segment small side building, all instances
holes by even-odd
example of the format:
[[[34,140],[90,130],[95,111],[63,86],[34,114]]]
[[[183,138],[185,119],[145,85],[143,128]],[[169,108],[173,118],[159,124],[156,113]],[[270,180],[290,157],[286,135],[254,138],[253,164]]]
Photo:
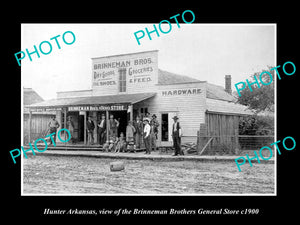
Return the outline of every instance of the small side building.
[[[31,113],[31,116],[30,114],[28,106],[32,104],[37,104],[35,103],[43,102],[44,100],[36,91],[31,88],[23,88],[23,140],[24,144],[28,144],[30,139],[34,140],[41,137],[46,132],[48,128],[48,124],[51,116],[56,115],[56,111],[47,111],[37,110]],[[29,136],[31,136],[30,138],[29,140]],[[31,122],[31,127],[30,125]]]

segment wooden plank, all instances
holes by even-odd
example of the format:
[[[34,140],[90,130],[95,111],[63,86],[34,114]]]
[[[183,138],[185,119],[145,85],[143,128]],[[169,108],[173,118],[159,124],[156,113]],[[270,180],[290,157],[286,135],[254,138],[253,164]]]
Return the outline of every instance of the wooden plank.
[[[273,135],[238,135],[238,137],[249,137],[253,138],[260,137],[268,138],[272,138],[275,136]]]
[[[32,118],[32,111],[30,111],[29,114],[29,142],[31,142],[32,128],[31,130]]]
[[[204,151],[208,145],[213,139],[213,138],[212,136],[209,140],[200,152],[199,155],[201,155]]]
[[[86,136],[87,132],[86,131],[87,127],[86,124],[87,120],[86,122],[87,118],[87,115],[86,117],[87,112],[84,112],[84,145],[88,144],[87,143]]]
[[[109,141],[109,128],[110,130],[109,123],[109,111],[106,110],[106,141]]]
[[[66,130],[67,126],[67,107],[65,107],[64,110],[64,127]],[[64,132],[64,140],[68,139],[66,137],[66,132]],[[63,144],[66,145],[66,142]]]

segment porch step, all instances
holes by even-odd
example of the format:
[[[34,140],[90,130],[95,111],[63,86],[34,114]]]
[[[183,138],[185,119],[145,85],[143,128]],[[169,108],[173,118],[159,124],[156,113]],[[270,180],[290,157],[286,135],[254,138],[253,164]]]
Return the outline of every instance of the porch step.
[[[102,146],[98,145],[64,145],[58,144],[55,146],[52,145],[48,146],[47,151],[50,150],[57,150],[82,151],[103,151],[103,150]],[[41,150],[43,150],[45,147],[45,145],[37,145],[37,148]],[[145,151],[145,148],[140,148],[142,149],[137,149],[135,150],[136,152]],[[23,146],[25,150],[29,149],[29,145],[24,145],[26,146]]]

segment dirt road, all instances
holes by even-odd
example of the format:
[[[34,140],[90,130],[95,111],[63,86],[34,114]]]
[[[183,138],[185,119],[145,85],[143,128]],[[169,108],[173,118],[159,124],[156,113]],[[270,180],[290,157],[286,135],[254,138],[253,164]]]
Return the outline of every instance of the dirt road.
[[[41,156],[36,155],[24,160],[23,193],[26,194],[265,194],[274,194],[274,164],[257,164],[256,162],[252,168],[248,165],[243,165],[243,171],[239,172],[234,162],[203,162],[181,161],[173,162],[141,160],[123,160],[125,164],[125,170],[118,172],[110,172],[109,163],[116,160],[110,159],[69,156]]]

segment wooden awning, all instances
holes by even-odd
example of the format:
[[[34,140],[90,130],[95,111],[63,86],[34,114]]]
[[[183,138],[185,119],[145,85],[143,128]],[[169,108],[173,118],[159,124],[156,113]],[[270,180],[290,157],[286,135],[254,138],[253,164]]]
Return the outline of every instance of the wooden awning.
[[[63,98],[48,100],[26,106],[32,111],[40,109],[49,110],[60,110],[63,108],[68,107],[70,111],[85,111],[118,110],[127,110],[128,105],[131,105],[142,101],[150,98],[156,95],[156,93],[139,93],[135,94],[129,94],[115,95],[99,96],[79,97],[67,98]]]

